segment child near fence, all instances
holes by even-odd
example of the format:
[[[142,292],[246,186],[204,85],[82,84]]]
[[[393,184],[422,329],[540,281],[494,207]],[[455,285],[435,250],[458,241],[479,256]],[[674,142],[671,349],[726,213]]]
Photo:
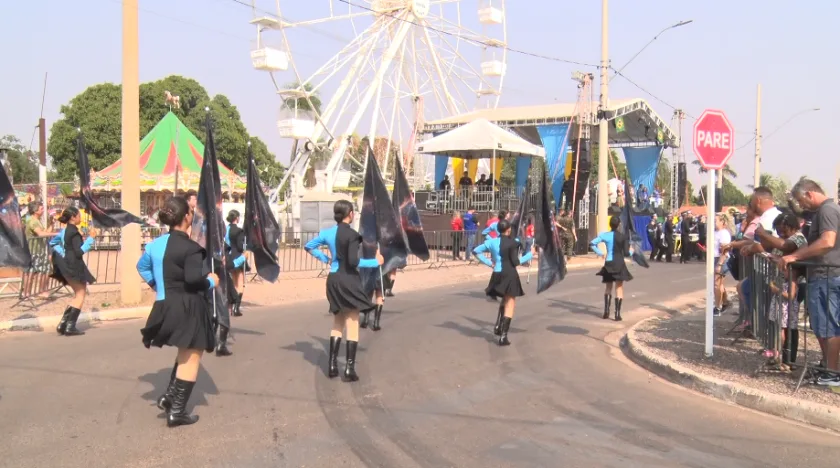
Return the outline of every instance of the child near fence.
[[[798,326],[800,303],[797,297],[798,282],[804,278],[796,270],[792,271],[783,271],[770,283],[770,289],[773,295],[772,299],[769,319],[775,326],[780,327],[782,340],[781,366],[782,370],[788,370],[791,365],[795,364],[799,345],[799,333]],[[779,237],[773,241],[762,236],[762,240],[773,244],[772,255],[775,259],[807,246],[807,240],[801,232],[799,220],[792,212],[783,212],[774,220],[773,227]],[[774,350],[769,357],[778,363],[778,352]]]

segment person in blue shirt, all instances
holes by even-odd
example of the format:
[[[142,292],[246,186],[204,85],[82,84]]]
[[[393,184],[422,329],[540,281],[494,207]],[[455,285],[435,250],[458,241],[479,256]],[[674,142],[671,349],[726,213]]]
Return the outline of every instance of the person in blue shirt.
[[[194,424],[199,418],[188,413],[187,404],[194,386],[203,353],[213,351],[215,347],[215,335],[210,306],[204,294],[219,284],[219,277],[215,273],[206,274],[202,272],[206,252],[200,245],[190,239],[188,233],[193,221],[193,212],[184,198],[174,197],[166,201],[158,214],[160,222],[170,228],[168,233],[147,244],[144,252],[137,264],[137,270],[142,279],[156,292],[156,299],[141,334],[145,348],[171,346],[178,348],[177,356],[166,391],[157,401],[158,407],[167,412],[167,425],[171,427]]]
[[[57,329],[58,335],[71,336],[83,335],[84,333],[75,327],[85,300],[87,285],[94,283],[96,280],[85,265],[84,256],[92,247],[98,232],[93,228],[88,231],[88,237],[83,241],[81,232],[77,229],[81,221],[80,211],[75,207],[71,206],[64,209],[58,221],[67,226],[49,242],[54,252],[52,253],[53,272],[50,276],[73,290],[74,296],[59,322]]]
[[[494,334],[500,337],[498,341],[499,346],[506,346],[511,344],[508,338],[508,333],[514,313],[515,298],[524,295],[517,267],[521,264],[529,262],[533,254],[533,250],[520,257],[519,253],[520,245],[519,241],[511,238],[511,223],[502,218],[497,225],[500,236],[486,240],[483,244],[475,248],[474,252],[479,261],[494,269],[485,293],[494,299],[502,298],[502,302],[499,308]],[[490,252],[492,260],[483,255],[486,252]]]
[[[471,259],[472,252],[475,246],[476,235],[478,224],[475,214],[475,210],[471,208],[462,216],[463,222],[464,235],[466,236],[467,245],[465,253],[465,257],[466,261],[470,261]]]
[[[330,311],[334,316],[330,340],[328,377],[333,378],[338,376],[337,358],[340,348],[343,332],[346,328],[346,365],[344,379],[351,382],[359,379],[355,369],[357,347],[359,338],[359,314],[368,312],[376,308],[363,288],[358,268],[377,268],[385,262],[378,250],[374,259],[359,259],[361,235],[350,226],[354,218],[353,204],[346,200],[338,200],[334,206],[334,216],[337,226],[321,230],[317,237],[306,243],[305,250],[315,258],[330,265],[330,272],[327,278],[326,291]],[[319,249],[324,246],[329,248],[329,256]]]
[[[603,319],[609,319],[613,286],[615,286],[615,321],[622,321],[621,308],[623,300],[624,283],[633,279],[625,263],[625,257],[632,255],[627,236],[620,230],[621,222],[619,216],[613,216],[609,221],[610,231],[601,233],[591,241],[590,246],[597,255],[605,258],[605,263],[601,270],[595,274],[602,277],[602,281],[605,285],[605,291],[604,295],[605,305]],[[601,243],[605,244],[606,252],[601,251],[599,247]]]
[[[485,239],[490,238],[496,238],[499,236],[498,223],[503,220],[507,220],[508,214],[506,210],[501,210],[495,218],[488,220],[488,224],[486,228],[482,231],[482,235],[485,236]]]

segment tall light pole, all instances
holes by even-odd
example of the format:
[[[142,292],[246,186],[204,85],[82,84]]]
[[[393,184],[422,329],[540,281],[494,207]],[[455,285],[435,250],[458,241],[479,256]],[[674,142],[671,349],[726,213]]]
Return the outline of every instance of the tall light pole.
[[[760,171],[762,143],[766,141],[792,121],[803,114],[820,111],[820,108],[811,108],[802,110],[792,115],[780,125],[764,137],[761,133],[761,86],[759,83],[757,90],[756,130],[755,131],[755,155],[754,178],[754,187],[760,186]]]
[[[684,20],[667,27],[663,29],[658,33],[635,54],[623,65],[616,71],[616,75],[612,76],[614,77],[619,74],[649,46],[661,36],[661,35],[670,30],[687,25],[693,22],[693,20]]]
[[[121,146],[122,158],[122,180],[121,207],[131,213],[140,213],[139,163],[139,40],[138,0],[123,0],[122,33],[122,138]],[[136,271],[136,264],[140,256],[140,225],[130,224],[122,228],[120,260],[121,286],[121,299],[124,304],[138,304],[141,298],[140,278]]]
[[[608,228],[607,218],[608,220],[609,197],[607,184],[608,178],[608,159],[610,155],[607,117],[608,103],[608,86],[609,82],[608,71],[609,66],[608,49],[608,0],[602,0],[602,23],[600,75],[600,102],[599,106],[598,169],[597,224],[598,232],[605,232]]]

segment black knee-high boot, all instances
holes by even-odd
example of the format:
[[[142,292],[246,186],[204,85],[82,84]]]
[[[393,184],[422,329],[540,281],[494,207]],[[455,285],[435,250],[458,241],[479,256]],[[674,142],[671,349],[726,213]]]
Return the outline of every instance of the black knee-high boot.
[[[621,308],[623,300],[623,298],[616,298],[615,301],[615,321],[622,321],[621,312]]]
[[[171,373],[169,382],[164,394],[159,397],[157,401],[157,407],[162,410],[167,411],[171,409],[177,371],[178,366],[177,359]]]
[[[71,308],[70,314],[68,319],[64,333],[64,336],[72,336],[83,335],[86,333],[76,328],[76,324],[81,312],[81,310],[77,308]]]
[[[367,329],[368,325],[368,317],[369,311],[367,312],[360,312],[359,315],[359,327],[363,329]]]
[[[498,313],[494,328],[494,336],[500,336],[502,332],[501,330],[503,315],[504,317],[504,303],[499,304]]]
[[[372,331],[377,331],[381,330],[380,322],[382,311],[384,306],[381,304],[376,307],[374,314],[374,318],[372,326]]]
[[[502,321],[501,328],[501,334],[498,342],[499,346],[507,346],[512,343],[508,340],[508,334],[512,318],[503,315]]]
[[[236,297],[233,308],[233,316],[239,317],[243,315],[241,311],[241,305],[244,293],[235,293]]]
[[[390,281],[389,287],[385,290],[385,296],[388,297],[393,297],[394,295],[392,290],[395,283],[395,277],[394,279]]]
[[[338,376],[339,372],[338,368],[337,359],[340,349],[342,338],[339,336],[331,336],[330,339],[328,374],[328,378],[334,378]]]
[[[604,308],[603,319],[609,319],[610,315],[610,310],[612,298],[611,295],[605,294],[604,297]]]
[[[176,427],[182,425],[191,425],[198,421],[199,417],[188,413],[186,407],[195,384],[195,382],[184,381],[176,378],[174,388],[171,407],[167,416],[167,427]]]
[[[222,325],[219,325],[218,342],[215,353],[220,357],[225,356],[229,356],[233,354],[227,347],[227,340],[229,332],[228,328]]]
[[[344,375],[344,379],[349,382],[358,381],[359,378],[355,371],[356,355],[357,348],[358,342],[348,340],[346,343],[346,366]]]
[[[65,334],[66,327],[72,312],[72,307],[68,306],[65,310],[57,326],[56,330],[59,335]]]

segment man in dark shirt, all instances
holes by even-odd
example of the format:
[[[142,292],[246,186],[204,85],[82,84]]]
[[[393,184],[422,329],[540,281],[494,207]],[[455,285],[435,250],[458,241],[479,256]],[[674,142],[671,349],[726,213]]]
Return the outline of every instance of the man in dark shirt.
[[[438,186],[439,191],[449,192],[451,188],[451,184],[448,175],[444,175],[444,179],[440,182],[439,187]]]
[[[471,179],[468,174],[468,171],[464,171],[464,172],[462,176],[459,181],[459,186],[461,190],[466,190],[470,189],[473,184],[472,180]]]
[[[488,179],[486,179],[486,174],[481,174],[480,179],[476,182],[476,186],[478,190],[487,190],[488,184]]]
[[[840,267],[828,266],[807,268],[807,302],[806,306],[811,322],[811,327],[817,337],[823,353],[825,366],[832,373],[823,373],[817,380],[818,385],[840,387]],[[818,265],[840,265],[840,243],[837,238],[840,227],[840,206],[828,197],[817,183],[808,179],[802,179],[792,188],[792,194],[803,209],[815,212],[808,234],[808,245],[795,251],[779,260],[780,267],[784,268],[790,263],[808,260]]]
[[[661,233],[661,229],[659,224],[655,215],[653,215],[647,227],[647,234],[649,242],[651,246],[651,251],[649,259],[650,261],[654,261],[657,256],[657,253],[659,249],[659,238]]]
[[[671,263],[674,249],[674,235],[675,231],[674,218],[674,213],[669,213],[663,227],[663,234],[665,247],[659,250],[656,260],[661,263],[664,254],[667,263]]]

